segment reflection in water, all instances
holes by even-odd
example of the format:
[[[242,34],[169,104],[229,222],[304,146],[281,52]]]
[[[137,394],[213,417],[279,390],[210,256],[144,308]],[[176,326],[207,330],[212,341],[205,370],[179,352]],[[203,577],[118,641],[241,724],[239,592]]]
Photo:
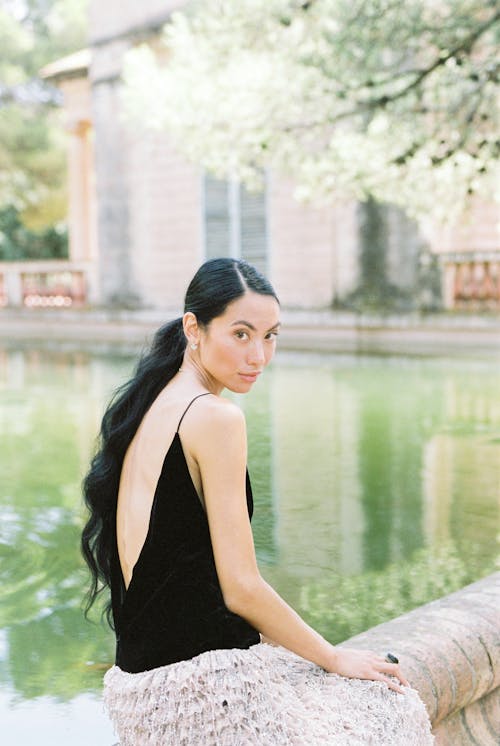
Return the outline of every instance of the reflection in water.
[[[245,412],[246,420],[252,425],[248,429],[248,439],[249,463],[252,479],[252,489],[254,500],[254,514],[252,522],[252,528],[256,549],[261,561],[271,563],[275,562],[278,550],[275,533],[275,528],[277,521],[274,499],[272,456],[273,458],[273,439],[271,425],[272,405],[269,386],[263,386],[258,396],[240,396],[234,398]]]
[[[388,565],[381,571],[369,571],[362,574],[343,576],[333,570],[325,578],[302,584],[300,603],[302,613],[319,632],[335,644],[367,629],[460,588],[476,580],[478,567],[487,567],[479,555],[476,544],[465,545],[465,553],[459,550],[452,542],[436,547],[417,550],[408,561],[404,560]]]
[[[99,624],[91,625],[83,619],[81,609],[82,589],[86,580],[79,555],[79,540],[81,520],[80,480],[88,463],[102,408],[114,385],[101,361],[78,355],[58,355],[33,351],[4,354],[1,360],[0,448],[3,456],[0,466],[0,543],[1,585],[0,626],[7,634],[0,661],[0,680],[5,687],[13,688],[18,699],[49,695],[64,700],[84,691],[96,691],[102,675],[86,665],[87,661],[109,660],[112,655],[111,633]],[[120,376],[120,363],[114,372],[115,382]]]
[[[253,528],[262,572],[283,596],[334,642],[459,587],[493,570],[497,551],[500,473],[500,403],[498,399],[498,376],[493,363],[341,357],[319,358],[289,355],[278,359],[249,396],[236,398],[246,412],[249,428],[249,461],[256,506]],[[0,351],[0,517],[1,605],[0,684],[20,701],[48,695],[62,701],[99,689],[103,666],[113,659],[113,635],[103,626],[86,623],[80,610],[84,575],[78,547],[81,522],[80,481],[86,469],[104,406],[114,388],[128,376],[133,360],[36,351],[10,352]]]
[[[307,618],[326,621],[321,628],[335,641],[450,591],[493,570],[498,550],[500,415],[498,400],[499,375],[494,365],[470,361],[455,361],[360,358],[318,359],[301,366],[286,364],[291,358],[282,358],[272,373],[273,451],[278,544],[278,562],[263,571]],[[447,563],[455,571],[445,574],[446,582],[442,585],[436,568],[436,583],[423,584],[424,593],[408,582],[410,590],[398,594],[394,608],[379,599],[369,614],[347,608],[333,588],[347,588],[341,579],[352,578],[361,594],[362,577],[372,583],[372,574],[381,579],[397,565],[407,574],[416,573],[421,550],[429,557],[428,570]],[[342,619],[314,612],[310,588],[324,579],[323,595],[326,605],[338,602],[344,611]],[[457,422],[457,400],[470,402],[459,409],[467,424]],[[437,443],[450,440],[445,455],[437,450]],[[456,559],[464,558],[464,568],[458,573]],[[483,401],[479,407],[470,405],[476,395]],[[482,422],[477,419],[481,412],[486,414]]]

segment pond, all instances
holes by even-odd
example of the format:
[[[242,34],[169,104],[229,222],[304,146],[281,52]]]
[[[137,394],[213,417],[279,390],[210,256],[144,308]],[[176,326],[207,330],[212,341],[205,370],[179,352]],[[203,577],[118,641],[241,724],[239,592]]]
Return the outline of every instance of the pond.
[[[497,564],[500,472],[500,378],[497,361],[462,359],[411,359],[396,357],[315,356],[280,354],[250,394],[236,399],[246,413],[249,435],[249,467],[255,494],[254,536],[262,574],[313,626],[334,643],[491,573]],[[130,374],[133,358],[38,350],[16,350],[0,348],[0,563],[0,716],[4,743],[63,746],[111,746],[116,740],[102,710],[99,697],[102,676],[113,655],[113,636],[103,625],[84,621],[80,607],[86,578],[78,552],[82,515],[79,484],[88,464],[102,412],[112,390]]]

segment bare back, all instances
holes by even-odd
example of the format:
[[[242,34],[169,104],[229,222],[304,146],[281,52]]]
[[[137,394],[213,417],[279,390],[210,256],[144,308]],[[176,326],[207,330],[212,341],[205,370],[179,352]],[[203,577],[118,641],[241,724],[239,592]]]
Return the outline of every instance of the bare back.
[[[125,585],[129,585],[134,568],[146,539],[155,492],[165,457],[173,441],[180,419],[194,397],[187,398],[169,395],[169,391],[164,389],[147,412],[128,448],[123,463],[120,480],[117,508],[117,539],[120,562]],[[200,471],[196,462],[189,452],[189,448],[184,448],[185,455],[191,477],[200,498],[203,503]]]

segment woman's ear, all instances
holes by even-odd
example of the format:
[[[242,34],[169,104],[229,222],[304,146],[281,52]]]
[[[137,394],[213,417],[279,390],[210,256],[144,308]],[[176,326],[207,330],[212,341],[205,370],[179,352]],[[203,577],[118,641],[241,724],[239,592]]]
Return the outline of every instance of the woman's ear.
[[[189,344],[193,344],[197,345],[199,343],[200,331],[196,317],[192,312],[186,312],[183,317],[183,330]]]

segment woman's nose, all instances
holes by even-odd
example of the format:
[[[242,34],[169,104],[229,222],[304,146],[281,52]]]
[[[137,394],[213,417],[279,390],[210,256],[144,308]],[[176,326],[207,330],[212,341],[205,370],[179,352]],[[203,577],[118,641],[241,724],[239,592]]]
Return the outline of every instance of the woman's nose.
[[[263,365],[265,362],[265,355],[263,345],[259,342],[255,342],[251,347],[249,353],[249,362],[255,365]]]

